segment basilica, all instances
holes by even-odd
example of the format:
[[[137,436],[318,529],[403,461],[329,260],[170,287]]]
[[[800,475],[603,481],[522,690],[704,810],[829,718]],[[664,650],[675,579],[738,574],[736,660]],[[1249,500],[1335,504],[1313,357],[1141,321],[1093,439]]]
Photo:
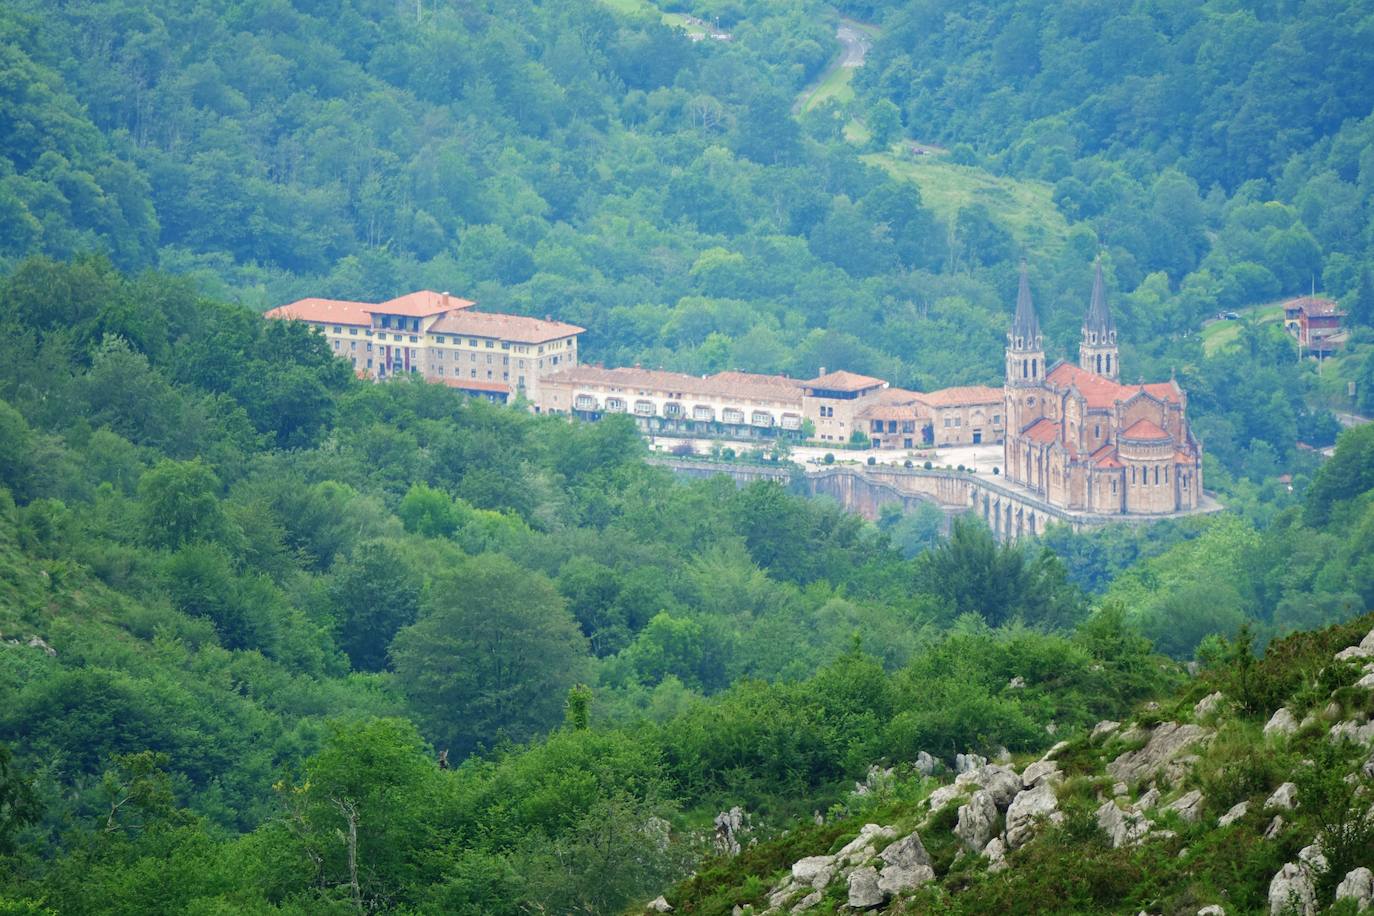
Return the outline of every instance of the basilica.
[[[1006,477],[1058,508],[1104,515],[1162,515],[1196,510],[1202,502],[1201,444],[1193,437],[1186,415],[1186,395],[1176,382],[1122,384],[1116,326],[1108,305],[1100,263],[1082,328],[1078,364],[1062,361],[1047,366],[1042,337],[1024,265],[1021,273],[1015,314],[1006,350],[1004,462]]]

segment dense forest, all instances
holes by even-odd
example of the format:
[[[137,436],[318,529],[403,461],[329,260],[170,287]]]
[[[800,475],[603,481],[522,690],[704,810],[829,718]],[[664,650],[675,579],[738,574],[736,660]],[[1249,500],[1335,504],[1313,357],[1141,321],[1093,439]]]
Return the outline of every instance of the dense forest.
[[[1358,3],[992,3],[718,0],[474,3],[359,0],[51,4],[17,0],[0,8],[0,914],[289,912],[618,913],[643,903],[712,857],[712,816],[742,805],[765,842],[844,804],[871,766],[965,753],[1036,755],[1061,737],[1195,689],[1197,666],[1221,681],[1281,636],[1356,618],[1374,606],[1374,424],[1340,432],[1335,413],[1374,409],[1374,18]],[[456,290],[486,306],[586,325],[585,358],[703,372],[733,368],[808,377],[825,364],[916,387],[999,382],[1017,260],[1027,257],[1052,357],[1073,353],[1095,257],[1102,256],[1130,376],[1178,377],[1225,515],[999,544],[979,521],[887,512],[875,524],[774,485],[678,480],[649,462],[629,421],[570,426],[416,382],[362,383],[304,326],[259,320],[261,310],[308,294],[374,300],[425,287]],[[1344,355],[1319,366],[1252,308],[1316,289],[1340,300],[1352,332]],[[833,72],[839,16],[861,19],[875,37],[847,97],[797,104]],[[1207,346],[1203,320],[1240,310],[1229,345]],[[728,39],[691,40],[689,22],[710,23]]]

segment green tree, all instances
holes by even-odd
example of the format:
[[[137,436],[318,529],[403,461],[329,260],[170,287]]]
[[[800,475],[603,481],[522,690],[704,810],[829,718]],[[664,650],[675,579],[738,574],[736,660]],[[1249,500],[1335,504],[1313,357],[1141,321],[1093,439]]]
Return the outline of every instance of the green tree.
[[[141,476],[138,486],[138,498],[145,536],[156,547],[176,547],[195,541],[214,541],[228,534],[228,523],[217,496],[221,484],[213,471],[199,460],[181,461],[163,459]]]
[[[379,671],[388,667],[388,649],[398,630],[415,622],[419,609],[420,588],[402,553],[388,542],[370,542],[358,546],[347,560],[336,565],[331,576],[330,597],[334,610],[339,645],[348,656],[354,670]]]
[[[0,745],[0,858],[15,853],[15,838],[20,830],[37,822],[41,815],[42,809],[30,778],[14,766],[12,753],[5,745]]]
[[[505,556],[485,555],[467,559],[436,576],[426,591],[421,620],[399,632],[390,649],[399,684],[437,744],[465,755],[481,744],[492,745],[504,738],[522,742],[558,724],[566,691],[588,674],[587,642],[552,583],[541,574],[521,568]]]

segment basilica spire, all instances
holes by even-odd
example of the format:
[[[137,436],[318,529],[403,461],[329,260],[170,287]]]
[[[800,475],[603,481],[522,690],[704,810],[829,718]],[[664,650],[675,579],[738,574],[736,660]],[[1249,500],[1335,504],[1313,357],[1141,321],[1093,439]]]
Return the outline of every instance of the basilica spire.
[[[1101,262],[1099,257],[1095,263],[1095,274],[1090,301],[1083,323],[1080,346],[1080,368],[1114,380],[1119,377],[1119,358],[1116,326],[1108,304]]]
[[[1006,380],[1009,385],[1028,385],[1040,383],[1043,378],[1045,366],[1041,331],[1031,296],[1026,264],[1023,260],[1021,267],[1016,308],[1006,350]]]

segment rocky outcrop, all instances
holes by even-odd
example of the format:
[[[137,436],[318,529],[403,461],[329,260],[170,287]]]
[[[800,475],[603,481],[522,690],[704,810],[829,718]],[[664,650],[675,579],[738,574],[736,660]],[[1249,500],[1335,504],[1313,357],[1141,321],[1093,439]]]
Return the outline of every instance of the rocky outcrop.
[[[999,809],[1005,807],[1022,787],[1022,777],[1009,767],[993,764],[987,764],[961,774],[955,780],[956,786],[976,786],[988,792]]]
[[[1364,722],[1353,719],[1340,722],[1330,728],[1328,738],[1333,742],[1348,741],[1362,745],[1374,744],[1374,721]]]
[[[1297,788],[1293,782],[1285,782],[1276,789],[1266,800],[1263,806],[1265,810],[1281,809],[1286,810],[1291,810],[1295,807]]]
[[[1356,901],[1357,909],[1362,911],[1374,905],[1374,873],[1367,867],[1360,867],[1348,872],[1336,889],[1335,900],[1351,899]]]
[[[1217,823],[1219,827],[1223,828],[1228,826],[1244,817],[1248,811],[1249,805],[1248,801],[1243,801],[1230,808],[1226,813],[1219,817]]]
[[[988,861],[988,871],[995,873],[1007,868],[1006,854],[1007,848],[1002,838],[994,837],[984,849],[984,854]]]
[[[1052,784],[1047,781],[1041,781],[1037,785],[1018,794],[1010,804],[1006,817],[1006,848],[1017,849],[1031,839],[1039,824],[1046,821],[1057,823],[1063,820]]]
[[[912,889],[934,879],[935,875],[931,861],[918,834],[914,831],[906,837],[891,844],[878,855],[883,864],[879,870],[878,888],[887,898]]]
[[[1107,771],[1113,778],[1128,782],[1134,782],[1157,776],[1186,749],[1206,739],[1210,733],[1198,725],[1166,722],[1156,727],[1151,733],[1147,744],[1141,749],[1122,754],[1107,766]]]
[[[955,773],[960,775],[977,769],[988,764],[987,758],[971,753],[969,754],[956,754],[955,761]]]
[[[1264,726],[1263,732],[1265,736],[1282,737],[1292,735],[1298,730],[1299,724],[1292,712],[1286,707],[1279,707]]]
[[[1293,913],[1303,916],[1312,916],[1316,913],[1315,890],[1314,883],[1307,869],[1295,863],[1287,863],[1271,880],[1268,892],[1269,909],[1271,916]]]
[[[714,820],[714,847],[722,855],[738,855],[741,850],[741,839],[748,826],[749,818],[739,806],[717,815]]]
[[[1096,724],[1090,734],[1090,741],[1095,743],[1104,739],[1116,731],[1120,728],[1120,722],[1112,720],[1102,720]]]
[[[646,909],[651,912],[660,913],[667,913],[672,912],[673,908],[668,902],[664,896],[661,895],[646,905]]]
[[[932,755],[923,750],[918,753],[914,765],[914,769],[921,775],[925,777],[929,777],[933,775],[937,768],[938,762]]]
[[[1163,810],[1177,812],[1181,819],[1189,823],[1195,823],[1200,819],[1205,801],[1204,797],[1200,790],[1192,790],[1169,804]]]
[[[1221,692],[1213,692],[1196,703],[1193,709],[1194,718],[1200,721],[1213,715],[1219,710],[1225,698]]]
[[[1115,801],[1108,800],[1097,809],[1097,823],[1107,836],[1113,848],[1117,848],[1138,842],[1148,834],[1152,825],[1139,808],[1131,807],[1123,810]]]
[[[847,901],[849,906],[857,910],[868,910],[882,905],[886,900],[879,886],[879,875],[876,869],[870,866],[855,869],[849,876]]]
[[[1023,772],[1021,778],[1022,785],[1027,789],[1033,788],[1044,782],[1058,782],[1062,776],[1058,763],[1052,760],[1041,760],[1028,765]]]
[[[980,853],[994,834],[997,815],[997,806],[990,791],[980,789],[973,794],[968,802],[958,808],[958,821],[953,831],[967,849],[974,853]]]

